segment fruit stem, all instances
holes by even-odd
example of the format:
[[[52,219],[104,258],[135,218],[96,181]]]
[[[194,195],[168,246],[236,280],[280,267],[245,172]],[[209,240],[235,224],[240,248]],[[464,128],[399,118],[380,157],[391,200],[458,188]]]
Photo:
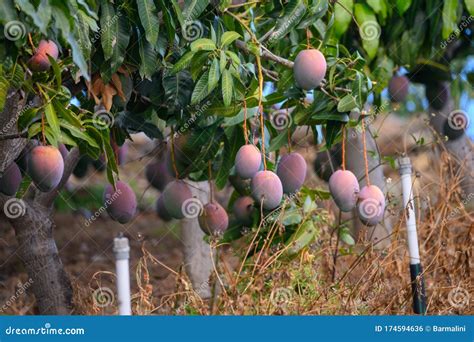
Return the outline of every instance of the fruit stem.
[[[366,140],[366,134],[365,127],[364,116],[361,121],[362,134],[363,146],[363,151],[365,166],[365,171],[367,186],[370,186],[369,170],[368,165],[367,151]]]
[[[28,33],[28,39],[31,46],[33,50],[33,53],[36,53],[36,48],[33,42],[32,38],[31,33]]]
[[[346,129],[345,125],[343,125],[342,130],[342,168],[345,172],[346,169],[345,156],[345,147],[346,133]]]
[[[209,184],[210,202],[213,203],[214,199],[213,185],[212,182],[212,173],[211,160],[209,160],[208,163],[208,180]]]
[[[246,146],[248,144],[248,140],[247,123],[247,106],[245,98],[243,102],[244,108],[244,117],[243,126],[245,141]]]
[[[310,44],[310,32],[309,28],[306,28],[306,37],[307,43],[306,41],[307,45],[307,49],[310,49],[311,45]]]
[[[260,112],[260,123],[262,147],[262,152],[264,168],[265,172],[267,169],[266,163],[265,144],[265,139],[264,118],[263,107],[262,103],[263,93],[263,77],[261,61],[260,56],[256,55],[255,55],[257,63],[258,72],[259,86],[259,99],[258,108]]]
[[[175,161],[174,146],[174,129],[175,128],[171,127],[171,140],[170,138],[171,144],[171,156],[172,164],[175,174],[175,178],[177,179],[179,178],[179,174],[177,169]]]

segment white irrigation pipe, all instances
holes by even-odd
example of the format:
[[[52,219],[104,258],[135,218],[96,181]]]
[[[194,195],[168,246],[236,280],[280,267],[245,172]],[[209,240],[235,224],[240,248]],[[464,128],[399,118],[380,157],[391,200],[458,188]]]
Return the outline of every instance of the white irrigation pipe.
[[[114,250],[116,261],[117,287],[118,297],[119,311],[119,315],[131,315],[131,303],[130,286],[129,263],[129,253],[130,249],[129,244],[129,240],[121,235],[114,239]]]
[[[414,206],[412,180],[411,176],[412,170],[410,158],[406,157],[402,157],[398,159],[399,171],[401,177],[403,197],[403,206],[406,219],[408,245],[410,260],[410,271],[412,287],[413,301],[413,308],[415,313],[420,314],[426,313],[426,299],[425,288],[419,251],[418,236],[417,232],[416,219]]]

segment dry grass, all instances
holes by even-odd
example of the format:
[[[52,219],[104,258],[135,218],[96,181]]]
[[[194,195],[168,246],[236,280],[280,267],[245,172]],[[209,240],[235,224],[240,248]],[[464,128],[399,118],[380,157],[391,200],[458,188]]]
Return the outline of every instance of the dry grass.
[[[181,269],[170,270],[170,274],[175,280],[175,291],[161,296],[153,296],[153,286],[149,281],[149,272],[164,264],[143,248],[143,255],[136,273],[139,289],[133,298],[134,310],[136,314],[259,315],[310,315],[413,314],[407,246],[403,216],[403,209],[395,203],[391,208],[395,223],[391,237],[392,243],[388,249],[382,251],[374,249],[374,245],[364,244],[363,236],[355,247],[344,245],[339,247],[335,277],[333,282],[334,254],[336,239],[333,231],[336,224],[335,215],[327,212],[328,224],[322,227],[318,240],[297,258],[291,261],[275,257],[281,250],[268,247],[242,265],[234,261],[243,259],[246,252],[246,244],[242,242],[229,246],[218,246],[222,252],[217,265],[218,272],[214,273],[211,280],[220,294],[213,300],[203,300],[192,288],[188,279]],[[448,157],[444,154],[435,182],[417,179],[417,208],[420,248],[428,298],[428,314],[473,314],[472,296],[474,292],[472,281],[473,257],[472,243],[474,230],[472,212],[467,212],[468,203],[463,202],[457,191],[458,180]],[[435,199],[421,195],[438,193]],[[253,240],[254,231],[243,240]]]

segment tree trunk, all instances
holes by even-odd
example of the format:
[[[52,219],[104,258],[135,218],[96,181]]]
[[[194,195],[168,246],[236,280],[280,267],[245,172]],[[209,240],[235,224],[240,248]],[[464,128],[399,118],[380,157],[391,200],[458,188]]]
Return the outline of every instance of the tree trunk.
[[[11,224],[13,225],[19,246],[17,254],[24,264],[32,283],[32,289],[37,301],[39,313],[43,315],[64,315],[71,314],[72,310],[72,286],[61,262],[53,235],[54,223],[51,216],[52,209],[44,207],[37,203],[28,202],[24,216],[14,219],[10,219]]]
[[[18,244],[17,254],[24,264],[32,283],[32,290],[36,298],[39,312],[42,316],[54,314],[63,315],[72,313],[72,286],[61,262],[53,235],[54,223],[52,217],[53,202],[58,192],[66,183],[76,164],[80,153],[76,148],[71,150],[66,159],[63,176],[57,188],[48,193],[41,193],[32,185],[22,199],[0,195],[0,206],[4,209],[0,211],[0,216],[7,218],[14,228]],[[25,102],[20,93],[12,90],[8,95],[4,110],[1,114],[0,119],[3,129],[0,135],[0,174],[16,159],[27,143],[27,139],[15,137],[18,133],[17,122]]]
[[[0,113],[0,175],[3,174],[4,170],[17,158],[27,143],[27,139],[21,138],[12,139],[4,137],[18,134],[17,122],[25,103],[25,99],[21,95],[19,91],[13,90],[9,90],[3,112]]]
[[[203,240],[205,234],[200,228],[197,217],[192,219],[186,219],[182,220],[182,237],[184,244],[184,258],[186,271],[192,283],[194,290],[204,299],[211,298],[211,290],[209,280],[211,274],[213,270],[213,266],[211,256],[210,245]],[[187,181],[194,197],[198,198],[203,205],[208,203],[210,190],[208,182],[197,182]]]

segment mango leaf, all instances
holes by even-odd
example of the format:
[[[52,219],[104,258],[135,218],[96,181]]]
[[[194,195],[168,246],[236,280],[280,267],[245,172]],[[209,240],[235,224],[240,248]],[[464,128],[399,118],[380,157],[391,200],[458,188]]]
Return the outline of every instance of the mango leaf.
[[[277,24],[274,31],[270,37],[269,42],[276,42],[283,37],[289,33],[292,29],[296,27],[304,16],[306,12],[306,6],[304,0],[291,0],[285,7],[283,16],[277,20]]]
[[[442,32],[442,38],[447,39],[453,31],[457,30],[457,8],[459,1],[457,0],[445,0],[442,12],[442,19],[443,23]]]
[[[359,25],[359,32],[362,42],[363,47],[367,54],[369,60],[373,59],[376,56],[379,44],[379,40],[381,33],[381,28],[373,11],[370,7],[364,4],[355,4],[355,16],[357,21]]]
[[[189,105],[194,86],[189,72],[185,71],[182,71],[175,74],[170,74],[163,76],[162,83],[164,91],[164,101],[170,113],[177,112]]]
[[[0,112],[3,110],[7,96],[9,86],[10,82],[3,76],[0,75]]]
[[[187,1],[185,2],[185,6],[182,12],[183,19],[185,24],[198,18],[204,11],[208,5],[209,4],[209,0],[190,0],[192,1]]]
[[[355,97],[350,94],[348,94],[342,98],[339,102],[337,106],[337,110],[342,113],[351,111],[353,109],[357,106],[357,103]]]
[[[234,41],[241,37],[242,36],[238,33],[234,31],[227,31],[222,35],[221,40],[220,46],[221,48],[226,46],[230,44]]]
[[[153,45],[149,43],[149,41],[143,39],[141,36],[138,41],[139,47],[140,63],[139,72],[141,77],[151,80],[152,79],[152,75],[156,72],[158,63],[157,64],[158,53],[153,47]]]
[[[120,12],[115,12],[114,6],[106,0],[103,0],[101,4],[101,11],[100,24],[102,29],[101,38],[101,42],[105,60],[110,60],[110,74],[113,74],[121,65],[125,57],[126,51],[130,37],[130,29],[128,19]]]
[[[34,23],[44,35],[47,35],[47,28],[51,18],[51,8],[47,0],[42,0],[38,7],[37,11],[31,1],[25,0],[15,0],[16,3],[22,11],[32,18]]]
[[[191,61],[195,54],[195,52],[193,51],[189,51],[184,55],[182,56],[178,62],[174,65],[172,69],[172,73],[176,73],[186,68],[190,65]]]
[[[153,46],[155,45],[158,39],[159,29],[159,22],[157,14],[157,9],[155,5],[154,0],[141,0],[136,2],[137,4],[139,17],[142,25],[145,30],[146,40]]]
[[[354,1],[352,0],[340,0],[335,3],[334,9],[334,31],[337,38],[341,37],[347,30],[352,20],[353,5]]]
[[[99,146],[95,140],[88,134],[82,129],[80,129],[72,125],[65,121],[60,121],[60,126],[64,129],[68,130],[71,134],[72,136],[84,141],[85,142],[92,147],[97,148],[99,148]]]
[[[474,0],[464,0],[466,7],[468,11],[471,16],[474,16]]]
[[[54,99],[53,98],[52,103],[54,108],[59,116],[71,124],[79,128],[82,128],[82,124],[80,120],[75,113],[71,110],[65,107],[61,102]]]
[[[408,9],[411,5],[412,0],[396,0],[396,6],[400,15],[400,16],[404,14]]]
[[[198,103],[202,100],[209,94],[208,90],[208,86],[209,72],[207,71],[203,73],[203,74],[196,84],[193,91],[191,99],[191,104],[193,105]]]
[[[209,72],[208,89],[208,93],[210,93],[217,85],[219,81],[220,77],[219,63],[217,58],[214,58],[211,64]]]
[[[227,69],[225,69],[222,75],[222,93],[223,101],[225,106],[230,106],[233,96],[233,87],[234,89],[233,82],[233,78],[230,71]]]
[[[285,129],[285,130],[279,133],[276,137],[271,140],[271,143],[268,149],[269,152],[271,152],[275,151],[279,149],[288,142],[288,129]]]
[[[192,52],[196,52],[201,50],[208,51],[212,51],[216,49],[216,45],[215,44],[211,39],[205,38],[201,38],[192,42],[190,47]]]
[[[317,231],[312,220],[308,220],[301,224],[296,231],[290,238],[286,243],[288,247],[286,254],[289,256],[293,256],[297,254],[306,247],[314,240],[317,235]]]
[[[82,73],[82,74],[86,80],[90,80],[90,77],[88,72],[88,68],[80,46],[77,41],[72,32],[71,31],[67,37],[67,41],[71,47],[73,56],[73,60],[76,65],[78,66]]]
[[[222,154],[222,162],[216,177],[216,181],[215,182],[218,189],[222,189],[226,185],[228,177],[234,163],[236,155],[239,149],[245,142],[244,137],[241,126],[237,125],[238,126],[231,127],[233,128],[229,139],[226,134],[224,137],[224,148]]]
[[[52,132],[57,140],[60,137],[61,133],[59,121],[55,110],[52,103],[48,102],[44,108],[46,119],[48,123],[48,124],[51,128]]]

